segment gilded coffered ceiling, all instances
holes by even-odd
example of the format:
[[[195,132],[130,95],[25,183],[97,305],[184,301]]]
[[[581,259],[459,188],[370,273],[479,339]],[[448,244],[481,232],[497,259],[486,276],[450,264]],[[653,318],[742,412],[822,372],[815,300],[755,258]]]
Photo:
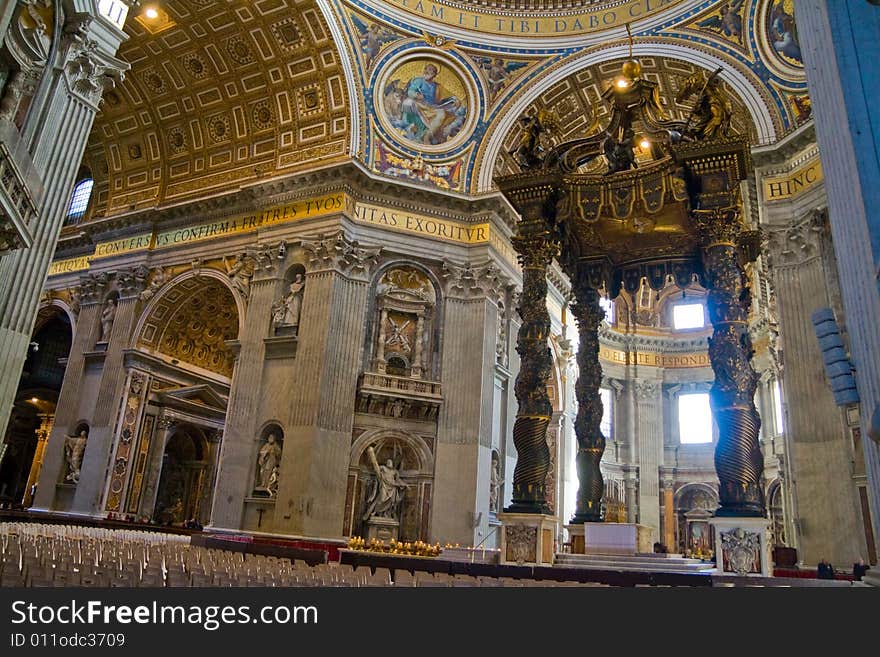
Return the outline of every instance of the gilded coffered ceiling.
[[[102,112],[96,121],[84,161],[97,182],[93,216],[108,215],[175,202],[235,188],[240,185],[346,156],[348,150],[350,113],[342,65],[327,24],[314,0],[163,0],[156,19],[133,16],[124,28],[131,38],[120,47],[120,57],[131,64],[131,70],[118,88],[105,94]]]
[[[166,355],[178,362],[182,361],[228,377],[232,375],[234,355],[225,342],[237,338],[239,327],[239,317],[235,301],[229,288],[213,278],[204,276],[185,279],[162,294],[149,309],[149,314],[144,318],[137,345],[149,351]]]

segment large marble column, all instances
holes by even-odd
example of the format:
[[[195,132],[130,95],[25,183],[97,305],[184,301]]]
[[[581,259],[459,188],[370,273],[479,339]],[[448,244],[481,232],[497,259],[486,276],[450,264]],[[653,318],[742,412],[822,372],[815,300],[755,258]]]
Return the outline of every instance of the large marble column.
[[[491,457],[494,391],[497,312],[497,302],[505,283],[494,264],[488,262],[477,265],[444,264],[445,292],[441,370],[443,402],[438,414],[436,458],[431,516],[431,540],[469,545],[476,545],[489,532],[489,484]]]
[[[29,228],[34,236],[31,248],[22,249],[0,258],[0,370],[5,374],[0,380],[0,430],[5,430],[26,355],[41,292],[70,200],[70,195],[102,93],[120,78],[129,65],[113,57],[125,36],[119,27],[91,13],[97,9],[97,2],[74,0],[65,4],[68,11],[60,47],[46,78],[43,101],[32,109],[24,129],[32,134],[29,150],[35,169],[41,178],[45,192],[38,216]]]
[[[273,256],[267,248],[257,253],[250,253],[245,257],[254,258],[256,264],[246,300],[247,307],[238,340],[240,347],[236,359],[228,403],[210,523],[213,528],[241,529],[244,499],[253,493],[255,477],[255,457],[259,448],[258,424],[266,418],[259,418],[255,411],[259,406],[259,397],[266,393],[260,389],[264,371],[265,339],[268,335],[272,317],[272,308],[278,289],[279,273],[278,268],[279,258]],[[271,251],[277,253],[277,247]]]
[[[504,512],[547,514],[545,483],[551,459],[545,437],[552,413],[546,383],[552,371],[553,361],[548,343],[551,325],[546,303],[547,289],[547,270],[551,261],[558,253],[558,246],[542,220],[529,218],[521,221],[512,243],[519,256],[523,272],[523,291],[518,311],[523,323],[518,330],[516,350],[520,357],[520,369],[515,382],[515,395],[519,406],[513,430],[513,439],[517,452],[517,463],[514,471],[513,502]]]
[[[577,359],[579,374],[575,387],[578,409],[575,425],[577,444],[576,465],[579,482],[575,514],[570,524],[602,521],[601,501],[604,491],[604,484],[600,468],[600,462],[605,449],[606,439],[601,430],[603,407],[599,390],[603,372],[599,361],[599,348],[598,327],[605,314],[599,303],[599,292],[582,281],[575,280],[573,286],[575,302],[572,306],[572,311],[577,321],[579,336]]]
[[[703,261],[708,292],[707,308],[714,331],[709,341],[709,356],[715,379],[709,394],[713,412],[719,431],[719,438],[715,453],[715,467],[719,482],[719,507],[715,516],[760,517],[766,516],[762,486],[763,458],[758,442],[760,419],[754,401],[758,378],[751,364],[753,352],[748,329],[748,315],[751,299],[742,260],[755,256],[748,251],[753,244],[752,237],[738,211],[731,209],[695,211],[693,217],[703,241]]]
[[[358,377],[363,367],[362,359],[370,277],[378,261],[380,247],[362,247],[341,232],[331,236],[302,240],[308,258],[306,283],[299,326],[294,374],[290,382],[290,406],[280,470],[280,479],[275,508],[274,528],[277,532],[312,536],[337,537],[343,535],[344,509]]]
[[[798,0],[797,19],[826,188],[831,228],[837,259],[853,362],[857,364],[855,376],[861,401],[861,424],[872,528],[875,540],[880,539],[880,333],[877,329],[880,318],[880,285],[876,269],[880,260],[880,195],[877,132],[880,105],[876,102],[880,83],[874,67],[866,64],[877,49],[877,32],[880,27],[880,7],[866,0]]]

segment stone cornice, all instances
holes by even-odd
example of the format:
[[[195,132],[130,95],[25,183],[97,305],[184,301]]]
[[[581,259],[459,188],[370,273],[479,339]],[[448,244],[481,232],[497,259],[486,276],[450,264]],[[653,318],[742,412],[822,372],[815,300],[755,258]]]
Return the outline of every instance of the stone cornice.
[[[648,336],[636,334],[622,334],[604,325],[599,328],[600,344],[620,350],[635,350],[641,352],[672,353],[690,353],[708,350],[708,338],[704,335],[700,337],[678,338],[659,336]]]
[[[412,210],[463,223],[482,223],[494,218],[511,231],[518,218],[513,208],[501,194],[496,192],[477,196],[466,196],[378,177],[367,170],[358,162],[351,160],[322,167],[309,171],[257,182],[227,193],[208,196],[195,201],[132,211],[94,219],[65,229],[59,242],[59,251],[66,253],[98,241],[138,230],[170,229],[181,225],[221,219],[282,203],[309,198],[335,191],[346,192],[356,200],[404,210]]]
[[[752,160],[756,169],[774,165],[782,165],[808,147],[817,143],[814,124],[811,119],[802,126],[779,141],[772,145],[755,147],[751,150]]]

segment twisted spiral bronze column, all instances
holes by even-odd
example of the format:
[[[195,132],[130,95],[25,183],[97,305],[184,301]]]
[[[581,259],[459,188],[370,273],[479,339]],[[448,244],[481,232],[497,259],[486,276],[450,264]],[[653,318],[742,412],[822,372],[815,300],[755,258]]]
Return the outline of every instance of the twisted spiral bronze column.
[[[711,405],[719,430],[719,439],[715,453],[715,467],[719,482],[719,506],[716,516],[764,517],[765,511],[762,485],[763,458],[758,443],[760,420],[754,401],[758,377],[751,364],[753,352],[747,321],[751,298],[742,262],[744,251],[739,244],[749,235],[736,210],[694,212],[705,241],[703,257],[706,280],[709,291],[707,305],[714,332],[709,341],[709,356],[715,379],[710,394]]]
[[[550,334],[550,317],[546,306],[547,284],[546,277],[548,265],[558,253],[558,245],[540,221],[520,222],[517,235],[511,240],[523,267],[523,291],[518,310],[522,323],[518,332],[516,350],[520,357],[520,370],[514,388],[518,409],[513,431],[513,439],[517,454],[517,463],[514,471],[512,504],[505,511],[513,513],[550,513],[546,500],[545,481],[550,465],[550,452],[545,437],[552,413],[546,383],[552,371],[552,356],[547,342]]]
[[[598,327],[604,316],[598,291],[576,281],[574,287],[576,303],[571,307],[578,324],[579,340],[577,359],[579,374],[575,389],[578,406],[575,429],[578,445],[576,464],[579,483],[575,514],[571,520],[571,524],[602,521],[601,499],[605,488],[600,468],[600,462],[606,446],[606,439],[601,431],[603,407],[599,390],[603,371],[599,362],[599,348]]]

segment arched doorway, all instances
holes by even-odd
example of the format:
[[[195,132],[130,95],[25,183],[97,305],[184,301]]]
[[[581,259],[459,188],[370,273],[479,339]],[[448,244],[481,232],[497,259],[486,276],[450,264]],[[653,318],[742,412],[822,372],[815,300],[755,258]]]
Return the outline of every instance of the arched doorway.
[[[203,490],[209,465],[206,456],[208,452],[205,438],[201,431],[195,427],[185,425],[175,428],[165,447],[161,465],[161,472],[153,515],[153,519],[161,524],[179,524],[193,517],[204,524],[206,512],[202,507]]]
[[[53,424],[56,405],[63,380],[72,339],[72,326],[68,314],[59,306],[47,305],[40,310],[19,383],[11,416],[0,450],[0,504],[16,507],[20,505],[25,508],[30,505],[42,462],[44,448]]]

